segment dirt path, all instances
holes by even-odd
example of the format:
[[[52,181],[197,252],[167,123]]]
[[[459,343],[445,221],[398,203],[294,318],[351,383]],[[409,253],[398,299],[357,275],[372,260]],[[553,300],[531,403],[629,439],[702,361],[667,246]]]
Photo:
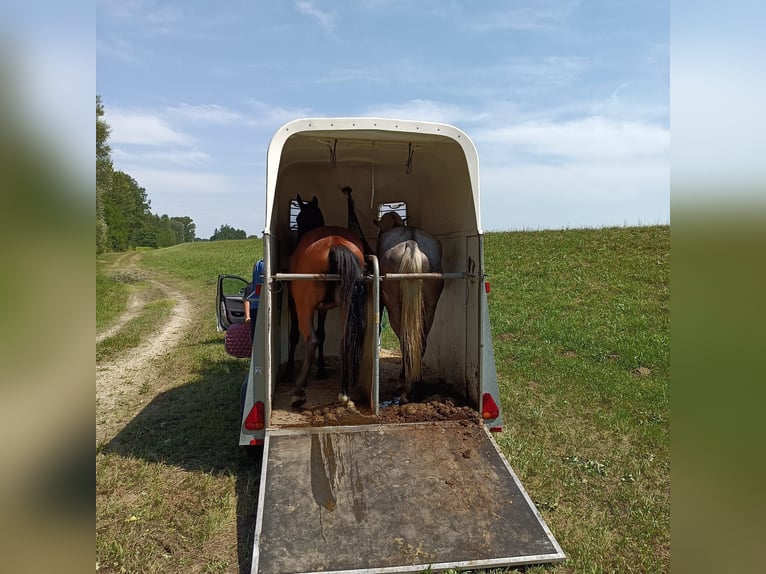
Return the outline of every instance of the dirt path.
[[[180,292],[167,285],[150,278],[145,278],[155,289],[147,289],[131,296],[126,310],[114,325],[97,336],[97,342],[117,333],[129,320],[137,316],[148,302],[153,290],[159,290],[165,297],[174,300],[173,311],[169,319],[154,336],[144,341],[138,346],[111,360],[99,362],[96,366],[96,440],[98,445],[113,436],[123,423],[124,406],[136,403],[139,397],[139,392],[149,381],[156,380],[155,376],[162,363],[159,359],[165,355],[179,342],[191,323],[192,316],[190,303]],[[128,256],[118,260],[122,270],[134,266],[134,256]]]
[[[147,302],[147,292],[132,293],[129,298],[126,310],[118,319],[115,324],[110,327],[96,336],[96,342],[98,343],[114,335],[129,321],[137,316]]]

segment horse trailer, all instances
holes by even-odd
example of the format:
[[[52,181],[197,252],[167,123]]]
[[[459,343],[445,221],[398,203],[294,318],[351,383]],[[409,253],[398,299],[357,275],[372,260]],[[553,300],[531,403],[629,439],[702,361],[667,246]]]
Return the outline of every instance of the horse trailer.
[[[265,227],[263,233],[264,273],[249,370],[242,392],[239,445],[263,449],[252,566],[253,574],[313,572],[398,572],[514,566],[565,560],[563,552],[492,436],[503,429],[490,326],[483,252],[478,154],[467,134],[449,124],[359,117],[299,119],[286,124],[275,133],[267,151]],[[317,199],[327,225],[347,227],[353,216],[366,243],[375,247],[378,231],[374,222],[391,210],[408,225],[426,230],[441,242],[443,287],[423,358],[423,400],[399,404],[399,359],[395,350],[381,348],[380,285],[397,277],[380,276],[375,253],[367,254],[368,318],[354,409],[338,404],[337,356],[343,327],[338,311],[329,311],[326,322],[327,379],[309,378],[306,403],[296,410],[289,402],[295,376],[285,377],[290,340],[289,282],[314,279],[288,273],[290,258],[297,242],[297,196]],[[296,356],[302,358],[302,342]]]

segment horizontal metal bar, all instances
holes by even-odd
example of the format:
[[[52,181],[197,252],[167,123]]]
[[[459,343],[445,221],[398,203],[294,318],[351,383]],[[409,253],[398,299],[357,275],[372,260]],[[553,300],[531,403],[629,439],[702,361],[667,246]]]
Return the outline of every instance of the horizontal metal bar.
[[[394,280],[417,279],[461,279],[469,277],[464,273],[389,273],[380,276],[382,280]]]
[[[380,277],[381,280],[429,279],[455,279],[474,278],[477,276],[464,273],[389,273]],[[315,280],[339,281],[341,277],[337,274],[302,274],[278,273],[273,275],[273,280],[278,281]]]
[[[273,274],[273,279],[277,281],[313,280],[340,281],[340,275],[336,274],[301,274],[279,273]]]

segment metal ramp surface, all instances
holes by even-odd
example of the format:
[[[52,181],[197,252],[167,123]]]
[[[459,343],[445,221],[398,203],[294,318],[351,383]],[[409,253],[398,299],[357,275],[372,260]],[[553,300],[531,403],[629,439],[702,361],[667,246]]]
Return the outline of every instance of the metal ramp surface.
[[[513,566],[562,561],[566,557],[484,426],[466,421],[267,430],[252,565],[252,574],[274,574],[313,572],[397,572]]]

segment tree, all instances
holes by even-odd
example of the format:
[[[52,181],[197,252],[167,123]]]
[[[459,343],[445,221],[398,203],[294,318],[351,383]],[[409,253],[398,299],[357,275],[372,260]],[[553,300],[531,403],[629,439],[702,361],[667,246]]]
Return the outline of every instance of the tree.
[[[112,185],[103,193],[104,217],[108,227],[108,245],[112,250],[120,251],[136,247],[138,234],[144,225],[145,220],[150,214],[150,202],[147,197],[146,191],[129,175],[121,171],[115,171],[112,175]]]
[[[211,236],[210,241],[222,240],[239,239],[246,239],[247,235],[245,231],[233,228],[227,224],[223,224],[220,228],[216,228],[213,235]]]
[[[195,241],[196,225],[190,217],[186,216],[180,217],[171,217],[171,221],[178,222],[181,226],[182,232],[178,242],[191,242]]]
[[[106,251],[108,244],[108,228],[104,214],[104,192],[110,188],[113,169],[111,157],[111,149],[107,142],[111,130],[108,124],[103,120],[104,110],[100,95],[96,95],[96,102],[96,249],[98,254]]]
[[[121,251],[141,246],[164,247],[195,240],[196,226],[189,216],[171,217],[167,215],[158,216],[151,213],[151,203],[144,188],[130,175],[121,171],[115,171],[111,157],[111,149],[107,142],[112,128],[103,120],[104,110],[100,95],[96,95],[96,234],[97,254],[108,250]]]
[[[164,247],[168,247],[179,243],[176,232],[168,215],[164,214],[160,217],[156,216],[156,228],[155,226],[157,241],[157,247],[161,248]]]

